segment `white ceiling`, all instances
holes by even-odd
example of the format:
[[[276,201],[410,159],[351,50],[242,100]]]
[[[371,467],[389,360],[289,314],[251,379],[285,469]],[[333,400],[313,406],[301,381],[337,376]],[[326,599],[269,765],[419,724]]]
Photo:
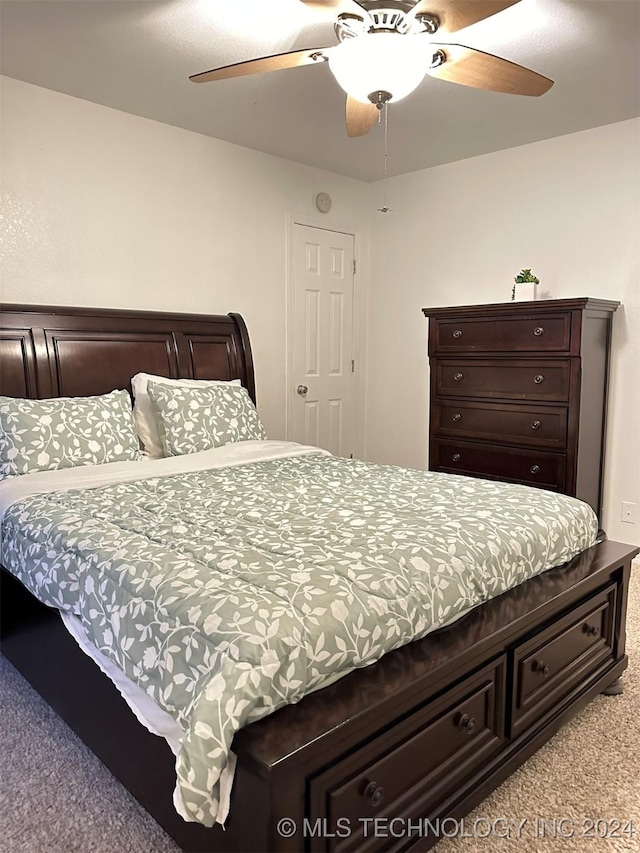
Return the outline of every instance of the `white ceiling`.
[[[335,45],[333,26],[296,0],[1,0],[1,73],[44,87],[327,170],[370,181],[383,176],[383,131],[376,125],[366,138],[348,139],[344,127],[344,95],[325,64],[199,85],[189,82],[189,75],[214,67],[287,50]],[[428,77],[412,95],[389,108],[389,175],[394,175],[631,118],[640,114],[640,0],[523,0],[518,4],[457,34],[450,40],[488,51],[531,68],[555,80],[555,86],[541,98],[512,96],[471,89]]]

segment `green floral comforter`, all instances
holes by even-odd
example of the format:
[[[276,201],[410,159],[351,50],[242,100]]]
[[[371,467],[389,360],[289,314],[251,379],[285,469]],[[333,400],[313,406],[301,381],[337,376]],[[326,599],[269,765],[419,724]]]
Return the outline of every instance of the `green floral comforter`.
[[[211,826],[218,811],[219,778],[238,728],[353,670],[372,663],[388,651],[432,631],[460,613],[577,554],[594,542],[598,522],[587,504],[551,492],[313,454],[100,487],[30,496],[12,505],[5,513],[1,562],[46,604],[78,613],[92,642],[175,718],[185,733],[177,763],[176,801],[184,817]]]

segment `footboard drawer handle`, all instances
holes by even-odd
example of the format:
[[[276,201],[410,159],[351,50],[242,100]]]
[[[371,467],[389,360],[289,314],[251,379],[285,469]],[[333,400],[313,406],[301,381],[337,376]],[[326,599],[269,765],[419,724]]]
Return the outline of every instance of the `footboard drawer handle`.
[[[530,473],[532,474],[536,474],[540,473],[540,466],[536,464],[534,464],[530,469]]]
[[[382,802],[384,797],[384,790],[377,782],[373,781],[368,783],[363,793],[364,796],[374,808],[378,807]]]
[[[534,376],[534,383],[537,384],[541,384],[544,380],[544,375],[540,374]]]
[[[550,672],[550,666],[542,661],[535,660],[533,663],[533,670],[537,673],[543,675],[543,677],[547,677]]]
[[[476,728],[476,719],[467,714],[462,714],[459,719],[457,723],[459,730],[467,734],[472,734]]]
[[[454,380],[457,381],[461,381],[463,378],[463,373],[459,372],[455,374],[454,375]]]
[[[535,420],[531,423],[531,427],[534,431],[539,429],[541,425],[541,421],[539,420]]]
[[[544,327],[539,326],[534,329],[534,335],[537,336],[542,336],[544,333]]]
[[[458,339],[462,337],[464,331],[457,329],[455,330],[454,330],[452,334],[454,338]]]
[[[461,454],[457,453],[454,453],[452,456],[452,460],[453,462],[457,462],[461,460]]]
[[[461,420],[462,416],[460,413],[455,413],[452,418],[452,419],[454,422],[458,422]]]
[[[598,627],[594,625],[587,624],[586,622],[583,626],[583,632],[590,636],[594,636],[598,635],[599,631]]]

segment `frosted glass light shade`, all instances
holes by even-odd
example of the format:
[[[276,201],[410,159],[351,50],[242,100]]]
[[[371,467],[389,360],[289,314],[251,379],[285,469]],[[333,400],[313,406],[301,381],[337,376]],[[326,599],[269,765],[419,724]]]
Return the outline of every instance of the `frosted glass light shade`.
[[[369,95],[379,91],[389,92],[394,102],[408,95],[420,84],[426,73],[433,51],[429,51],[429,45],[415,36],[392,33],[373,33],[353,38],[346,39],[332,50],[329,57],[329,65],[339,85],[352,97],[365,103],[370,103]]]

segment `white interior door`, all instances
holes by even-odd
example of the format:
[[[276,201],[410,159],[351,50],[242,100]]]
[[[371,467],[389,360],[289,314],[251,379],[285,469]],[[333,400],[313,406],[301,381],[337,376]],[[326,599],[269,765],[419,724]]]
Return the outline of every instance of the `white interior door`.
[[[297,224],[293,228],[292,306],[289,329],[290,367],[289,436],[291,440],[322,447],[337,455],[350,456],[353,451],[354,392],[353,371],[353,317],[354,235]]]

